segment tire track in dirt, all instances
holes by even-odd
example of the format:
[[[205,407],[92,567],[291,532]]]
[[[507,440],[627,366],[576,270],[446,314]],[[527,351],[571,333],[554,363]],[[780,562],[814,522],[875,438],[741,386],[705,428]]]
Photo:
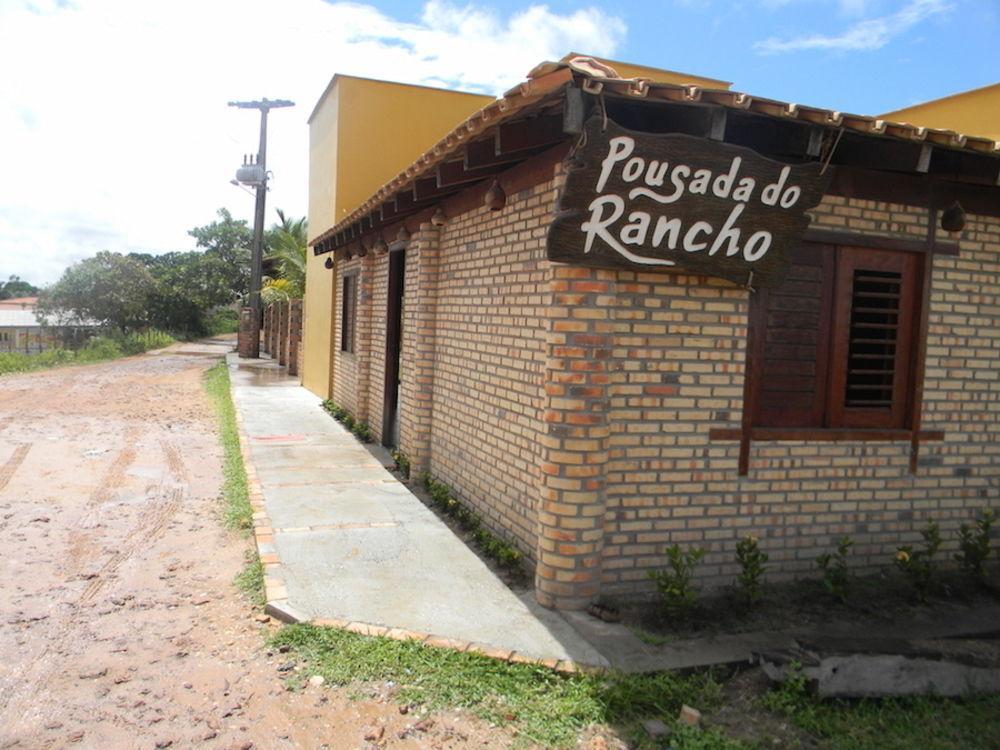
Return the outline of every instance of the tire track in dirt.
[[[118,453],[113,461],[104,474],[99,485],[91,494],[87,502],[87,506],[95,506],[107,501],[113,492],[123,484],[126,471],[135,459],[136,455],[135,444],[140,431],[133,427],[128,429],[123,437],[125,445]]]
[[[75,642],[74,632],[89,619],[82,609],[111,584],[115,573],[137,553],[147,549],[164,533],[171,518],[181,507],[187,488],[184,478],[187,473],[182,459],[177,449],[166,440],[161,438],[160,444],[170,475],[180,485],[163,491],[163,485],[147,487],[147,494],[153,503],[156,495],[164,494],[165,501],[142,514],[138,523],[128,531],[120,541],[119,549],[101,565],[76,601],[72,612],[55,630],[25,672],[17,676],[17,686],[0,690],[0,712],[6,712],[10,706],[23,706],[34,701],[41,685],[45,685],[57,670],[63,658],[59,653],[65,644]],[[126,470],[135,458],[135,450],[131,447],[139,431],[131,428],[126,435],[129,445],[120,451],[102,478],[100,485],[91,496],[88,505],[93,506],[95,497],[108,497],[123,481]]]
[[[11,457],[0,468],[0,492],[4,489],[11,479],[26,457],[32,446],[32,443],[23,443],[18,445]]]
[[[167,466],[176,482],[183,483],[187,483],[187,472],[180,454],[177,448],[167,438],[160,438],[160,444],[167,462]]]
[[[145,514],[139,524],[130,531],[122,548],[111,556],[99,569],[95,578],[93,578],[79,598],[78,603],[83,604],[92,600],[104,587],[115,572],[138,551],[146,548],[162,534],[169,520],[180,507],[184,492],[180,487],[168,491],[166,502],[151,513]]]

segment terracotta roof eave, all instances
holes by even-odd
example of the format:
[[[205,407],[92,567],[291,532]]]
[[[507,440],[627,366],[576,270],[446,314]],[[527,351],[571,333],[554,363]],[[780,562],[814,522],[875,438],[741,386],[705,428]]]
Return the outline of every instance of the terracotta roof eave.
[[[309,244],[315,245],[328,239],[377,209],[385,201],[425,172],[445,161],[476,136],[549,96],[575,79],[594,94],[606,92],[623,97],[652,99],[691,104],[698,103],[715,105],[783,119],[793,119],[826,127],[837,128],[867,136],[879,136],[902,140],[925,141],[938,146],[1000,157],[1000,142],[978,136],[968,136],[946,129],[924,128],[907,123],[888,121],[876,117],[853,114],[753,96],[728,89],[710,89],[697,86],[655,82],[644,79],[624,79],[585,74],[566,65],[555,65],[536,77],[530,78],[507,91],[503,96],[469,117],[394,178],[378,189],[375,194]]]

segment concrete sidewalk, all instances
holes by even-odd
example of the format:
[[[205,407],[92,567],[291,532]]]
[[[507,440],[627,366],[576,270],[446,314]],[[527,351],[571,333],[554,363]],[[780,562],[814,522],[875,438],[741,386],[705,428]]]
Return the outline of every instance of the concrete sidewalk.
[[[320,408],[320,401],[270,360],[242,360],[231,354],[228,359],[233,391],[251,483],[251,495],[264,509],[255,515],[256,536],[267,579],[268,611],[284,620],[330,622],[362,632],[425,640],[510,658],[571,665],[607,666],[609,662],[558,614],[541,607],[528,597],[519,598],[436,516],[347,431]]]

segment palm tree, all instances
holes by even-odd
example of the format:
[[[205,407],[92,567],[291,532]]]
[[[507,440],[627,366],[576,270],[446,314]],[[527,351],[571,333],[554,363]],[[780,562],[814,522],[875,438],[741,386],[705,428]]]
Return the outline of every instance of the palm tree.
[[[305,292],[307,248],[307,218],[294,219],[287,217],[281,209],[276,209],[280,222],[273,225],[268,233],[267,242],[268,250],[267,259],[273,263],[276,272],[269,277],[261,290],[264,303],[302,298]]]

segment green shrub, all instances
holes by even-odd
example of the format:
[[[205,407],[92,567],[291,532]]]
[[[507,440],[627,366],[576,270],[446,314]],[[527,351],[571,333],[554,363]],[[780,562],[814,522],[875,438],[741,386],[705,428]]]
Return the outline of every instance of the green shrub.
[[[941,545],[941,538],[938,524],[932,519],[921,532],[924,543],[924,549],[915,549],[912,545],[898,546],[895,556],[895,565],[910,582],[919,601],[925,601],[933,586],[937,568],[935,557]]]
[[[846,597],[849,580],[847,556],[853,542],[847,535],[838,540],[836,552],[823,554],[816,558],[817,564],[822,572],[822,585],[827,592],[841,601],[846,601]]]
[[[76,351],[76,360],[79,362],[93,362],[120,357],[125,353],[116,341],[111,338],[101,337],[95,337],[88,340],[85,345]]]
[[[654,582],[661,598],[664,609],[670,617],[683,618],[688,616],[697,599],[697,592],[691,582],[694,569],[706,552],[703,548],[695,548],[685,552],[675,544],[664,550],[667,557],[667,569],[649,571],[648,575]]]
[[[362,443],[370,443],[372,439],[372,434],[369,425],[365,422],[356,422],[351,430]]]
[[[397,469],[405,479],[409,479],[411,466],[410,461],[406,455],[401,450],[395,449],[390,452]]]
[[[239,323],[239,312],[232,308],[226,307],[213,310],[208,313],[205,318],[205,329],[207,334],[211,336],[215,336],[228,333],[234,333],[238,331]]]
[[[448,516],[454,518],[462,529],[469,533],[474,543],[488,557],[504,568],[512,572],[520,572],[523,555],[517,548],[485,527],[480,516],[473,510],[465,506],[455,497],[450,487],[444,483],[434,479],[425,471],[420,474],[419,479],[429,494],[433,504]]]
[[[971,528],[966,524],[962,524],[959,531],[959,544],[960,552],[954,556],[963,570],[972,578],[978,582],[986,581],[986,566],[990,553],[990,537],[991,529],[995,521],[995,513],[988,507],[975,522],[975,528]]]
[[[766,564],[769,558],[767,554],[760,550],[757,538],[752,535],[747,535],[737,545],[737,561],[740,567],[740,571],[737,576],[737,587],[743,599],[748,606],[752,606],[760,599],[762,592],[762,584],[766,569]]]

